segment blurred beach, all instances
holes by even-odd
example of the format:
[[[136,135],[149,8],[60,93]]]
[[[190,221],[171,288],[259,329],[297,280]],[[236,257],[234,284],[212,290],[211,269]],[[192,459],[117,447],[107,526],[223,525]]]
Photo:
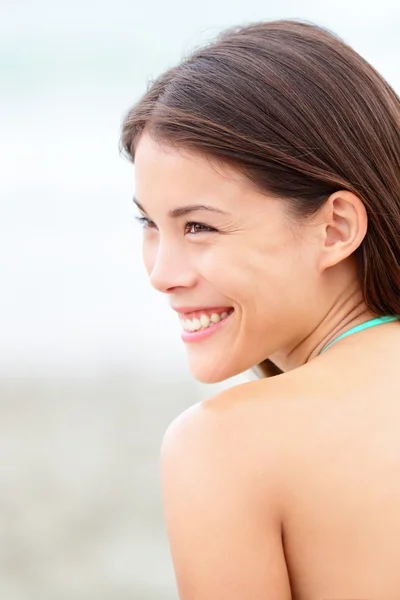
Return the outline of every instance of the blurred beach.
[[[173,418],[192,403],[205,397],[204,391],[190,381],[170,382],[151,381],[133,370],[125,372],[98,373],[89,377],[48,378],[8,380],[0,381],[0,511],[0,598],[11,600],[149,600],[177,598],[162,514],[159,475],[159,449],[163,433]]]

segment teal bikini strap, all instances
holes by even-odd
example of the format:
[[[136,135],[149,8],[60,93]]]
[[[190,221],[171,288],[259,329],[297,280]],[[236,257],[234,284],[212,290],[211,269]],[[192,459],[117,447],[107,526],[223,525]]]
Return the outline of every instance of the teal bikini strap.
[[[347,336],[360,331],[384,323],[399,320],[400,316],[383,316],[365,322],[359,325],[354,327],[340,335],[321,350],[319,354],[321,354],[327,350],[331,345],[343,338]]]

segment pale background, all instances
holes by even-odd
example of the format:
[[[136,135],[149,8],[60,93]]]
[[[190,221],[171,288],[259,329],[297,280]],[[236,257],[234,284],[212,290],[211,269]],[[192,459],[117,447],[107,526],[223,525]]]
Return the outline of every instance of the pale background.
[[[315,0],[269,2],[258,0],[177,0],[146,2],[115,0],[108,2],[81,0],[0,0],[0,492],[0,598],[10,600],[165,600],[177,598],[162,517],[159,481],[159,445],[167,424],[183,409],[225,387],[245,379],[244,375],[216,386],[200,385],[190,380],[176,318],[163,298],[149,288],[140,259],[140,231],[133,220],[133,167],[118,154],[119,126],[126,111],[145,89],[147,82],[226,26],[264,19],[303,18],[333,29],[372,63],[400,91],[400,5],[397,0],[323,2]]]

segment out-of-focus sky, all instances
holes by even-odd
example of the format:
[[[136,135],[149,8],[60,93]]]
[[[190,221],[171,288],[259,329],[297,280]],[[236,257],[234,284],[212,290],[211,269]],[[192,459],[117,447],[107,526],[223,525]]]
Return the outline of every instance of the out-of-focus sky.
[[[186,53],[227,26],[259,20],[286,18],[306,19],[333,30],[371,62],[399,93],[400,89],[400,4],[398,0],[321,2],[317,0],[267,2],[259,0],[194,1],[180,0],[145,2],[118,0],[107,2],[83,0],[1,0],[0,11],[0,375],[54,374],[69,370],[86,372],[106,366],[140,364],[144,370],[155,364],[167,374],[187,374],[179,325],[166,300],[149,287],[140,258],[140,230],[134,222],[133,193],[133,167],[118,154],[119,125],[127,109],[145,91],[148,80],[174,64]]]

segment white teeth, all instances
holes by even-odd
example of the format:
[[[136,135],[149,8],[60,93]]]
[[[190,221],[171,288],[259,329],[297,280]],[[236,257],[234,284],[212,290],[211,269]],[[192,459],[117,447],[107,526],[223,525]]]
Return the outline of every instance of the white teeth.
[[[205,329],[213,325],[218,323],[230,315],[231,314],[225,311],[220,315],[216,313],[212,313],[210,316],[203,314],[198,318],[190,319],[186,319],[182,318],[181,322],[183,329],[190,332],[197,331],[201,329]]]
[[[196,318],[195,317],[192,321],[193,330],[197,331],[198,330],[202,327],[200,320]]]
[[[201,326],[205,328],[209,326],[210,322],[210,318],[207,315],[203,314],[202,316],[201,314],[200,320]]]
[[[193,327],[192,321],[191,321],[188,319],[184,320],[186,321],[182,321],[182,322],[184,329],[189,330],[187,331],[192,331],[194,330]]]

